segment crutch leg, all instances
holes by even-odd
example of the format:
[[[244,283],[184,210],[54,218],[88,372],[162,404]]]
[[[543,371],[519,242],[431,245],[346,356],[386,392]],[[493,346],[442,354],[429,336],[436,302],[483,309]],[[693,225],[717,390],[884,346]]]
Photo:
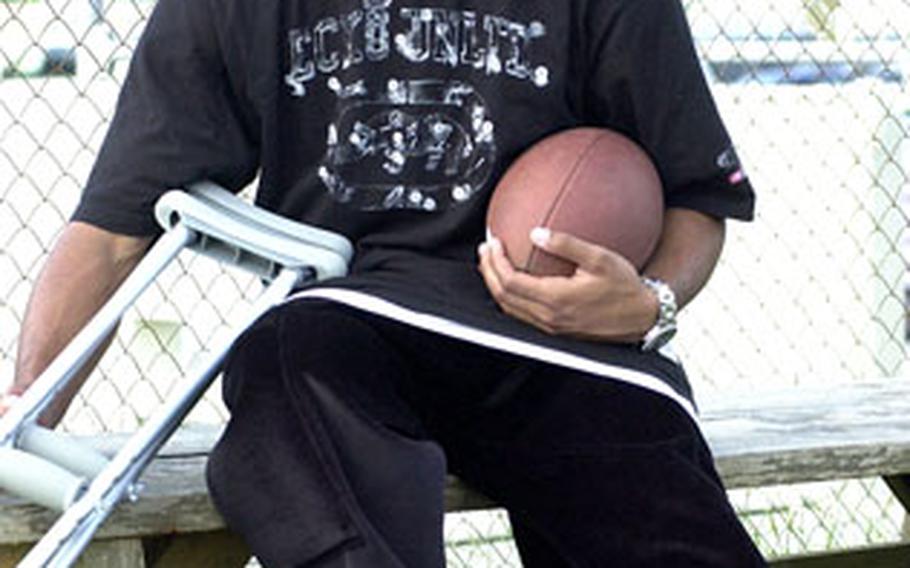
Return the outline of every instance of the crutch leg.
[[[110,299],[64,349],[4,416],[0,420],[0,447],[15,446],[23,428],[36,422],[39,416],[91,356],[115,326],[126,310],[178,253],[194,239],[196,234],[182,226],[167,233],[153,246],[133,272],[122,284]]]
[[[40,415],[66,386],[114,328],[126,310],[183,248],[196,237],[193,232],[182,226],[165,234],[152,248],[140,264],[99,311],[0,420],[0,448],[7,450],[0,462],[0,487],[27,497],[41,496],[41,503],[57,509],[66,508],[81,491],[75,481],[81,479],[81,485],[103,465],[104,458],[95,452],[49,431],[37,429],[36,423]],[[75,477],[63,475],[59,470],[68,467],[75,470]],[[29,485],[28,490],[15,480],[27,481]],[[30,450],[30,458],[24,456]]]
[[[156,216],[167,231],[112,297],[0,421],[0,487],[15,491],[36,502],[65,511],[52,528],[21,562],[22,567],[71,566],[115,505],[124,498],[136,498],[138,476],[208,387],[235,337],[270,307],[281,301],[304,278],[326,278],[345,275],[353,251],[349,242],[339,235],[293,222],[254,207],[211,183],[194,184],[190,192],[170,191],[158,202]],[[252,272],[271,283],[233,334],[210,351],[179,391],[131,438],[111,461],[91,451],[78,449],[51,432],[36,427],[37,418],[91,356],[130,305],[184,247]]]
[[[237,336],[262,314],[285,297],[298,281],[301,274],[300,270],[284,269],[269,286],[240,325],[236,326],[234,332],[210,351],[181,390],[168,399],[162,408],[130,438],[104,470],[97,476],[83,495],[65,511],[52,528],[31,550],[20,564],[22,568],[71,565],[90,541],[97,529],[123,497],[134,498],[139,495],[135,483],[139,475],[203,394],[217,373],[224,356]]]

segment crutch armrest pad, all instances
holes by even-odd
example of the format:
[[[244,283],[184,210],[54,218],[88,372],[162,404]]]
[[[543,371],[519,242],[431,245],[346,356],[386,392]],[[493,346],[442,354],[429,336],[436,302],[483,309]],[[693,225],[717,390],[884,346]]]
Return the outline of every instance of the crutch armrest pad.
[[[210,181],[192,184],[185,190],[172,190],[163,195],[156,204],[156,217],[160,225],[167,230],[181,222],[200,236],[191,247],[199,252],[239,265],[267,277],[274,276],[276,267],[310,267],[316,271],[319,278],[343,276],[353,255],[353,248],[348,239],[339,234],[289,219],[250,204]]]

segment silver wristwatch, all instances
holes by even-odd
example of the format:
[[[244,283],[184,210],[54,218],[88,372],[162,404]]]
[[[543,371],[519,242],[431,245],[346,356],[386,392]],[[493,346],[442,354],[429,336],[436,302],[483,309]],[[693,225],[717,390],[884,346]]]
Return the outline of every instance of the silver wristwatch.
[[[641,345],[642,351],[652,351],[657,350],[664,346],[675,336],[677,329],[676,317],[677,311],[677,306],[675,294],[671,288],[663,281],[642,276],[642,283],[654,293],[658,301],[658,315],[655,324],[645,333]]]

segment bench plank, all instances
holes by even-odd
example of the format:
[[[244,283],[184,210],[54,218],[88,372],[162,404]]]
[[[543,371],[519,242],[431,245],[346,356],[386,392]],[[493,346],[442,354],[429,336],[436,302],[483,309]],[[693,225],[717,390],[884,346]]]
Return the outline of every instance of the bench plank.
[[[163,447],[141,478],[144,487],[139,500],[134,503],[125,502],[120,504],[98,531],[97,536],[102,539],[120,539],[193,532],[205,532],[216,531],[224,527],[223,521],[214,508],[205,486],[204,471],[208,453],[223,427],[211,425],[193,425],[184,428]],[[53,522],[57,514],[7,494],[0,492],[0,545],[35,542]],[[470,510],[488,508],[495,505],[491,500],[467,488],[453,476],[449,476],[445,492],[447,510]],[[82,441],[109,455],[116,451],[126,438],[125,434],[85,437]]]
[[[716,455],[720,473],[730,488],[871,476],[886,476],[910,473],[910,381],[896,380],[881,383],[839,386],[835,389],[799,389],[759,396],[752,393],[742,397],[703,401],[702,427]],[[223,522],[214,509],[204,484],[204,466],[207,453],[221,429],[213,426],[185,429],[165,447],[143,476],[146,488],[138,502],[121,504],[98,532],[99,538],[136,538],[185,533],[208,533],[223,530]],[[36,541],[54,519],[55,514],[0,493],[0,546]],[[450,477],[446,490],[446,501],[448,510],[487,508],[494,504]],[[93,441],[102,450],[112,451],[122,441],[109,435]]]
[[[188,533],[143,539],[143,547],[145,555],[145,568],[242,568],[246,566],[251,555],[249,549],[239,536],[228,531],[217,531],[202,533]]]
[[[215,509],[207,492],[204,477],[205,456],[170,456],[156,459],[141,477],[145,487],[138,501],[121,503],[97,532],[98,538],[128,538],[179,533],[216,531],[224,527],[223,521]],[[40,538],[56,517],[55,513],[5,494],[0,494],[0,545],[33,542]],[[490,500],[470,490],[450,475],[445,492],[447,510],[464,510],[488,508],[495,505]]]
[[[75,568],[144,568],[145,564],[141,541],[133,540],[95,540],[88,546],[75,564]],[[0,546],[0,568],[13,568],[28,552],[31,546],[27,544],[10,546]]]
[[[839,479],[897,475],[910,472],[910,380],[895,379],[879,382],[781,390],[767,394],[745,393],[738,395],[726,394],[721,398],[709,398],[702,401],[701,425],[714,453],[720,474],[729,488],[750,487]]]
[[[205,487],[204,478],[204,457],[193,456],[188,458],[167,458],[155,460],[142,477],[145,487],[139,500],[135,503],[121,502],[97,533],[100,538],[117,538],[166,534],[181,532],[204,532],[223,528],[223,521],[214,509]],[[57,517],[56,513],[5,494],[0,494],[0,544],[28,542],[36,540]]]

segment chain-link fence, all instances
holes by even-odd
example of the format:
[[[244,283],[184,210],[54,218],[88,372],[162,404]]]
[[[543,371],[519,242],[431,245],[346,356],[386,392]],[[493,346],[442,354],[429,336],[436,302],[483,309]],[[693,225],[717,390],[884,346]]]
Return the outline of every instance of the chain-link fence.
[[[685,313],[679,345],[698,392],[737,391],[801,383],[832,383],[908,374],[905,284],[910,246],[906,229],[910,212],[910,99],[907,88],[910,65],[910,0],[690,0],[686,3],[696,43],[716,98],[760,197],[756,223],[731,225],[727,251],[709,287]],[[12,377],[16,339],[28,293],[53,239],[71,212],[106,129],[133,45],[152,7],[154,0],[0,0],[0,386]],[[130,430],[142,421],[173,386],[173,381],[259,288],[255,281],[196,259],[185,259],[167,273],[122,324],[118,340],[68,416],[65,426],[73,431]],[[762,549],[771,555],[893,539],[900,533],[901,513],[880,481],[864,481],[733,492],[734,503]],[[449,556],[452,566],[518,566],[503,514],[473,513],[449,516]],[[210,395],[190,419],[219,422],[225,417],[217,396]]]

